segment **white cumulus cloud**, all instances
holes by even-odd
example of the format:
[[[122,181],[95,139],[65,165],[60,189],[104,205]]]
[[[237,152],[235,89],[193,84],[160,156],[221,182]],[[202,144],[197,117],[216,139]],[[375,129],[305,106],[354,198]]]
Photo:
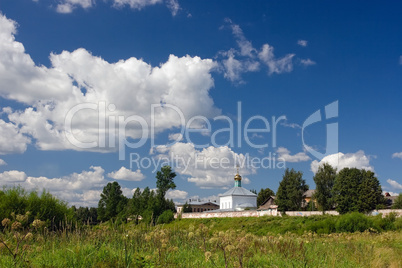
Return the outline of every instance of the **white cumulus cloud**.
[[[186,191],[178,190],[169,190],[166,194],[165,198],[166,197],[168,199],[173,199],[174,201],[183,200],[187,199],[188,193]]]
[[[367,170],[374,171],[374,167],[370,165],[370,157],[365,155],[364,151],[360,150],[355,153],[349,153],[345,154],[341,152],[324,157],[321,161],[316,160],[312,161],[311,165],[311,169],[314,174],[318,171],[318,167],[324,163],[327,163],[336,168],[338,172],[344,168],[354,168],[363,169]]]
[[[26,151],[28,145],[31,141],[27,136],[23,135],[17,125],[12,123],[8,123],[0,119],[0,154],[18,153],[22,153]]]
[[[117,171],[111,172],[106,175],[109,175],[107,176],[116,180],[136,181],[140,181],[144,179],[145,177],[141,172],[139,169],[135,171],[133,171],[124,167],[122,167]]]
[[[394,180],[388,179],[387,182],[393,189],[402,190],[402,184],[401,184]]]
[[[289,150],[288,149],[283,147],[279,147],[276,152],[278,153],[277,158],[282,160],[286,162],[302,162],[307,161],[312,159],[304,152],[300,152],[294,155],[291,155]]]
[[[51,67],[37,66],[26,52],[22,44],[15,41],[16,23],[0,14],[0,82],[2,86],[0,90],[1,97],[23,103],[29,107],[24,110],[13,111],[8,109],[8,118],[14,126],[20,126],[18,132],[33,138],[37,147],[42,150],[59,150],[66,149],[94,151],[99,150],[115,150],[117,137],[110,139],[112,144],[97,143],[103,135],[105,141],[118,130],[118,116],[133,122],[121,122],[120,136],[137,139],[147,135],[146,131],[154,118],[156,133],[168,129],[181,126],[181,122],[196,115],[212,118],[220,113],[209,94],[210,89],[215,85],[211,73],[217,67],[217,63],[210,59],[186,56],[180,58],[171,54],[168,61],[154,67],[140,59],[132,58],[110,63],[82,48],[72,52],[64,51],[60,54],[50,54]],[[23,147],[30,140],[21,136],[19,144]],[[117,122],[107,128],[109,118],[114,118]],[[143,119],[145,129],[137,122],[137,118]],[[95,147],[87,144],[91,142],[95,142]],[[154,114],[151,108],[154,104]],[[70,117],[71,122],[66,121]]]

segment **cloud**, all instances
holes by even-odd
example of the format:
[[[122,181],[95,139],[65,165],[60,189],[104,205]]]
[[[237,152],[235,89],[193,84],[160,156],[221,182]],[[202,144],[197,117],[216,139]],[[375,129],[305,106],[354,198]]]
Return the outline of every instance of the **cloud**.
[[[130,8],[135,9],[141,10],[143,8],[150,5],[153,5],[164,2],[162,1],[164,0],[113,0],[113,6],[116,7],[122,7],[128,5]]]
[[[393,189],[402,190],[402,184],[401,184],[394,180],[388,179],[387,182]]]
[[[110,63],[82,48],[72,52],[64,51],[60,54],[50,54],[51,67],[37,66],[25,51],[23,45],[15,40],[14,35],[16,31],[15,22],[0,14],[0,84],[0,96],[6,99],[14,100],[28,106],[25,110],[9,111],[7,115],[10,123],[21,128],[14,130],[33,139],[37,148],[41,150],[58,150],[69,149],[81,151],[101,151],[116,150],[117,138],[110,137],[119,129],[119,115],[125,120],[139,115],[149,127],[153,118],[155,123],[155,133],[176,127],[181,127],[181,122],[196,115],[204,116],[210,118],[220,114],[220,110],[215,107],[208,91],[215,85],[211,73],[217,67],[217,63],[210,59],[186,56],[180,58],[170,54],[168,61],[154,68],[141,59],[131,58]],[[133,121],[125,126],[126,122],[122,122],[123,136],[135,139],[141,138],[148,129]],[[80,144],[71,144],[72,137],[81,143],[98,142],[103,134],[105,141],[111,139],[111,144],[85,147]],[[65,126],[67,115],[71,117],[71,131]],[[19,147],[29,143],[29,138],[21,138]],[[114,118],[116,123],[107,127],[109,118]],[[88,108],[77,109],[76,113],[69,113],[80,106]],[[151,108],[155,104],[154,114]],[[170,108],[175,106],[177,110]]]
[[[268,44],[264,44],[262,48],[262,49],[258,55],[260,60],[268,66],[268,74],[272,74],[275,73],[279,74],[287,72],[291,72],[293,69],[293,64],[292,60],[295,55],[296,54],[288,54],[280,59],[276,59],[273,52],[274,48]]]
[[[10,170],[12,171],[6,171],[2,173],[0,173],[0,184],[4,186],[5,185],[10,184],[14,184],[14,185],[25,181],[27,178],[26,174],[23,172],[15,170]]]
[[[87,9],[93,6],[93,2],[95,1],[89,0],[63,0],[57,5],[56,10],[59,13],[63,13],[65,14],[73,12],[73,11],[76,7],[80,7],[84,9]]]
[[[281,58],[276,58],[273,52],[274,48],[268,44],[264,44],[260,51],[254,48],[251,41],[247,40],[240,26],[234,23],[230,19],[226,18],[225,23],[229,26],[236,41],[238,49],[231,48],[227,51],[219,53],[219,56],[223,57],[222,61],[222,68],[224,73],[224,77],[233,82],[238,83],[243,83],[241,76],[243,73],[259,71],[262,63],[268,67],[268,74],[270,75],[274,73],[279,74],[293,71],[293,63],[292,61],[295,54],[288,54]]]
[[[397,152],[393,154],[392,153],[392,158],[398,158],[402,159],[402,152]]]
[[[252,58],[256,56],[257,52],[257,50],[253,47],[251,42],[245,38],[244,34],[242,30],[239,25],[233,23],[230,19],[226,18],[225,20],[229,25],[232,30],[232,34],[236,37],[236,41],[240,49],[240,55],[245,56]]]
[[[181,143],[179,142],[169,147],[162,145],[155,148],[156,157],[160,160],[174,162],[169,164],[173,167],[175,171],[182,175],[189,175],[188,181],[196,184],[196,186],[203,188],[227,188],[233,184],[233,180],[236,170],[236,164],[243,163],[245,156],[234,152],[227,146],[215,147],[211,146],[200,150],[197,150],[192,143]],[[252,173],[255,173],[255,170],[241,166],[240,172],[243,177],[243,183],[247,184],[251,181],[246,176]]]
[[[402,54],[399,58],[399,64],[402,65]]]
[[[355,153],[349,153],[345,154],[341,152],[324,157],[321,161],[314,160],[311,164],[311,169],[314,174],[318,171],[318,167],[323,163],[327,163],[336,168],[338,172],[344,168],[354,168],[363,169],[367,170],[374,171],[374,167],[370,165],[370,157],[365,155],[364,151],[360,150]]]
[[[8,164],[2,159],[0,159],[0,166],[3,166]]]
[[[21,153],[26,152],[27,146],[31,141],[29,138],[22,134],[18,126],[12,123],[8,123],[0,119],[0,154]]]
[[[304,152],[300,152],[294,155],[291,155],[289,150],[283,147],[279,147],[276,152],[278,153],[277,158],[287,162],[302,162],[307,161],[312,159]]]
[[[114,8],[122,8],[128,5],[131,9],[140,10],[148,6],[152,6],[158,4],[165,3],[171,12],[172,16],[176,16],[180,9],[180,3],[176,0],[118,0],[109,0]],[[56,12],[60,13],[67,14],[71,13],[77,8],[89,9],[95,5],[97,0],[60,0],[56,7]]]
[[[179,10],[181,9],[178,1],[176,0],[167,0],[166,3],[167,7],[168,7],[172,14],[172,16],[176,16]]]
[[[242,62],[236,59],[235,58],[233,51],[229,51],[228,53],[228,57],[222,61],[225,71],[223,76],[233,82],[242,80],[241,79],[241,75],[244,71],[243,65]]]
[[[307,67],[308,66],[315,65],[316,63],[317,62],[310,60],[312,59],[307,58],[309,59],[301,59],[300,62],[302,65]]]
[[[303,47],[307,47],[308,43],[308,41],[304,40],[298,40],[297,43],[298,45]]]
[[[169,190],[166,194],[166,198],[169,199],[173,199],[175,201],[179,200],[183,200],[187,199],[188,193],[186,191],[178,190]]]
[[[135,181],[140,181],[144,179],[145,177],[141,172],[141,170],[131,171],[131,170],[124,167],[122,167],[117,171],[111,172],[107,174],[107,176],[116,180]]]
[[[179,141],[183,140],[183,135],[180,133],[171,133],[173,134],[169,134],[168,139],[172,141]]]
[[[67,176],[58,178],[34,177],[29,176],[24,172],[15,170],[7,171],[0,173],[0,185],[5,186],[19,185],[27,190],[40,190],[45,189],[62,200],[69,202],[70,205],[83,206],[97,206],[98,201],[103,188],[108,182],[104,177],[104,169],[98,166],[91,166],[89,171],[85,171],[85,170],[80,173],[73,173]]]

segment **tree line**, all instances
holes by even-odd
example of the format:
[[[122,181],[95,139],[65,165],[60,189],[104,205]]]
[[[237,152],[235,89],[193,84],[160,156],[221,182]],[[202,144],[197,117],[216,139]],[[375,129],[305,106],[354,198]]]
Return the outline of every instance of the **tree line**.
[[[353,168],[344,168],[337,173],[337,169],[326,163],[319,167],[317,172],[313,178],[316,185],[315,192],[311,199],[310,203],[306,204],[304,194],[309,188],[304,179],[302,171],[296,171],[293,169],[286,169],[276,195],[275,201],[278,206],[278,211],[290,211],[310,209],[325,211],[334,209],[341,214],[352,212],[356,212],[367,213],[375,209],[381,209],[386,207],[385,199],[382,193],[382,189],[379,181],[373,172],[368,170]],[[402,208],[402,195],[400,194],[392,208]]]

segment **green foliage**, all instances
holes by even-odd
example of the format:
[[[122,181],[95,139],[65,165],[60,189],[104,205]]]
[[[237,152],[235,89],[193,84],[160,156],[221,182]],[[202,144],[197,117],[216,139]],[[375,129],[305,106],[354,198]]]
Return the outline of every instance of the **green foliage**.
[[[151,267],[300,267],[400,267],[402,231],[378,232],[374,230],[354,233],[344,232],[336,234],[336,222],[350,214],[339,216],[283,217],[268,217],[197,219],[184,219],[159,226],[124,224],[102,224],[95,226],[83,226],[73,230],[69,228],[65,230],[53,232],[34,231],[27,233],[20,229],[13,229],[17,232],[0,232],[0,239],[5,242],[12,252],[8,251],[5,246],[0,246],[0,267]],[[370,221],[380,219],[380,216],[367,216],[360,214],[361,218]],[[20,240],[20,248],[16,251],[16,246]],[[20,215],[16,215],[21,221],[25,220]],[[394,222],[397,223],[401,218],[396,218]]]
[[[257,207],[261,206],[263,202],[269,198],[271,196],[275,196],[274,190],[273,192],[270,188],[264,188],[266,189],[261,189],[257,196]]]
[[[304,192],[308,190],[308,185],[306,185],[305,180],[302,178],[303,174],[301,171],[296,172],[293,168],[291,170],[287,169],[286,170],[277,192],[276,198],[276,202],[279,211],[295,211],[301,209],[303,198]]]
[[[395,222],[397,218],[395,213],[390,213],[384,217],[382,216],[384,215],[380,214],[374,217],[373,220],[373,224],[375,229],[379,231],[388,231],[397,229],[397,225],[395,225]]]
[[[76,220],[83,224],[92,224],[90,225],[96,224],[98,223],[97,219],[98,217],[97,213],[97,209],[92,207],[91,208],[85,207],[79,207],[77,210],[73,205],[71,209],[74,211],[76,218]]]
[[[177,188],[173,180],[176,176],[176,173],[173,172],[170,166],[167,165],[162,167],[160,171],[158,171],[156,175],[157,183],[156,181],[157,192],[160,198],[160,199],[164,199],[166,193],[169,189],[173,189]]]
[[[350,212],[368,212],[374,210],[378,204],[384,203],[384,199],[382,195],[382,190],[378,180],[371,171],[361,170],[354,168],[343,168],[336,177],[333,189],[334,202],[337,204],[336,209],[339,213],[344,214]]]
[[[11,214],[19,214],[24,215],[29,212],[28,224],[32,223],[36,219],[42,220],[47,222],[47,226],[53,230],[60,228],[62,222],[70,221],[74,219],[74,212],[68,208],[66,202],[61,201],[44,190],[40,196],[36,191],[27,192],[22,187],[13,187],[11,188],[6,188],[1,192],[0,207],[0,219],[11,218]]]
[[[336,224],[336,228],[337,232],[354,232],[358,231],[362,232],[372,227],[373,222],[369,220],[366,216],[360,213],[354,212],[350,213],[340,216]]]
[[[116,182],[112,182],[114,183],[109,183],[103,188],[103,192],[101,193],[101,197],[98,204],[98,219],[101,221],[106,221],[117,218],[118,215],[123,213],[128,200],[123,194],[120,185]]]
[[[336,174],[336,170],[330,164],[324,163],[323,165],[319,166],[318,170],[313,179],[316,185],[316,190],[313,198],[318,204],[320,210],[323,211],[332,209],[334,205],[332,194],[332,190],[335,182]]]
[[[392,206],[393,209],[402,209],[402,193],[400,193],[394,202]]]
[[[172,211],[171,210],[167,210],[163,212],[158,218],[158,219],[157,223],[160,224],[166,224],[172,222],[174,219],[174,215]]]
[[[312,200],[310,200],[306,205],[306,206],[301,209],[304,211],[316,211],[319,209],[316,206],[315,202]]]

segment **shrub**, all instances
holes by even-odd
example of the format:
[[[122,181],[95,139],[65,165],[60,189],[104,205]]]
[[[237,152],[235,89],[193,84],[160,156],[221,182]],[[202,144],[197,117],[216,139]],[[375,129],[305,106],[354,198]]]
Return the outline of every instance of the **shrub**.
[[[171,210],[167,210],[163,212],[158,218],[158,219],[157,223],[160,224],[164,224],[172,222],[174,219],[174,215],[172,211]]]
[[[354,232],[358,231],[363,232],[367,230],[373,226],[373,222],[366,216],[360,213],[354,212],[350,213],[340,216],[336,224],[336,231],[339,232]]]
[[[395,228],[394,221],[395,223],[396,217],[396,213],[390,213],[383,218],[381,213],[374,218],[373,222],[374,224],[374,228],[378,230],[379,231],[383,231],[394,230]]]

